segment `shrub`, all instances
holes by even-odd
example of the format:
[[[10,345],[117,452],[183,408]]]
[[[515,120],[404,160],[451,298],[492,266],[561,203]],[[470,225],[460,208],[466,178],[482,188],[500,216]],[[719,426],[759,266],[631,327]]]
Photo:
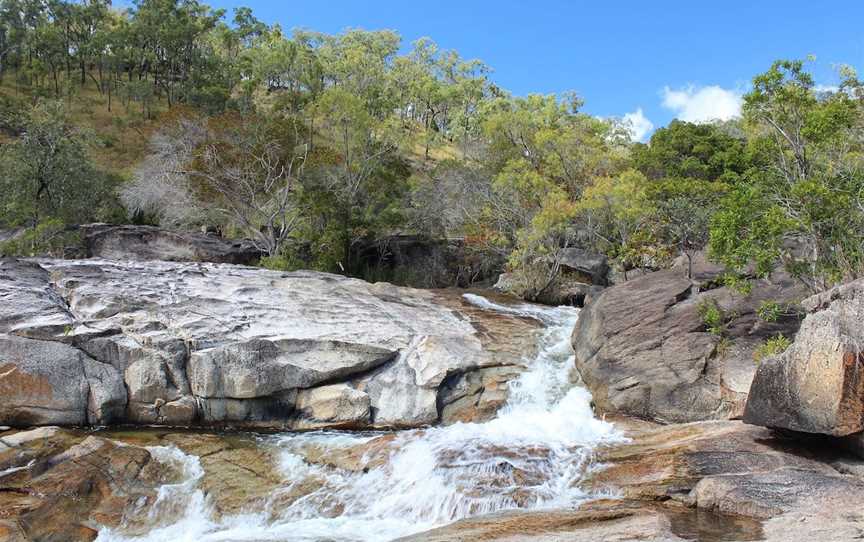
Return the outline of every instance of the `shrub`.
[[[774,337],[768,339],[755,350],[753,356],[754,360],[758,363],[764,359],[782,354],[791,344],[790,339],[780,334],[779,334]]]
[[[723,335],[725,331],[725,327],[726,317],[714,298],[703,298],[697,306],[697,311],[702,320],[706,330],[710,333],[718,337]]]
[[[80,233],[69,231],[61,221],[52,218],[34,227],[28,229],[21,235],[0,244],[0,256],[16,256],[27,257],[42,256],[63,257],[67,248],[75,247],[81,244]]]
[[[764,301],[757,310],[757,314],[762,321],[771,322],[777,322],[783,313],[783,307],[778,303],[774,301]]]

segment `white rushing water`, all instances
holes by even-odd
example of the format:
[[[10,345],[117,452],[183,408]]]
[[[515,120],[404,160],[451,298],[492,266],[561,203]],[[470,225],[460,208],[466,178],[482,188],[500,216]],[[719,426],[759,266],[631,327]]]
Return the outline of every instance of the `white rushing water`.
[[[272,495],[266,507],[253,513],[216,519],[198,483],[203,473],[197,459],[172,448],[152,448],[158,459],[179,465],[184,473],[184,482],[163,487],[150,514],[155,528],[143,537],[130,537],[108,529],[101,530],[97,542],[230,541],[388,541],[464,518],[504,510],[572,507],[590,497],[579,488],[579,481],[590,466],[590,453],[598,444],[622,438],[611,425],[594,417],[588,391],[568,383],[574,357],[569,339],[579,311],[568,307],[502,306],[468,293],[466,300],[484,309],[539,319],[546,327],[535,359],[527,361],[527,370],[511,383],[509,400],[493,420],[483,423],[464,423],[399,433],[388,446],[389,459],[364,471],[352,471],[306,462],[303,453],[315,448],[324,455],[368,442],[381,434],[322,433],[286,434],[266,440],[279,449],[284,486]],[[160,517],[176,518],[169,525],[161,525]],[[300,491],[313,480],[313,489]]]

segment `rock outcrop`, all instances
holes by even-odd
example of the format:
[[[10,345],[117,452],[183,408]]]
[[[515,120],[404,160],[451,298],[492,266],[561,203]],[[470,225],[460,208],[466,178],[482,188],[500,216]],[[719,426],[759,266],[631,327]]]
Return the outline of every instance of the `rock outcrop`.
[[[574,275],[583,279],[580,281],[597,286],[605,286],[608,280],[608,276],[610,269],[607,257],[601,254],[595,253],[580,248],[570,247],[572,248],[563,249],[559,259],[563,275],[575,279]]]
[[[578,307],[584,307],[598,297],[608,283],[610,270],[606,256],[577,248],[563,249],[559,260],[560,266],[559,273],[553,282],[539,295],[528,288],[515,273],[501,273],[493,287],[495,290],[526,299],[534,299],[530,296],[535,296],[537,302],[555,306],[567,305]]]
[[[414,427],[443,421],[476,420],[491,416],[506,398],[506,380],[520,373],[524,357],[531,355],[537,321],[475,308],[455,293],[414,290],[314,272],[285,273],[221,264],[87,260],[1,260],[0,265],[0,424],[19,426],[50,424],[71,425],[122,423],[177,425],[226,425],[269,429],[335,427]]]
[[[804,293],[789,276],[777,271],[770,280],[758,280],[747,295],[717,285],[719,272],[696,268],[699,280],[695,282],[678,268],[648,274],[608,288],[584,309],[574,331],[572,340],[576,355],[576,367],[601,412],[622,414],[666,422],[683,422],[740,417],[755,370],[754,352],[765,340],[778,334],[793,335],[800,322],[795,315],[783,316],[774,322],[763,321],[756,314],[764,301],[788,304],[798,302]],[[715,313],[717,329],[711,330],[705,314],[706,307]]]
[[[88,257],[121,260],[147,261],[154,260],[227,263],[248,265],[258,260],[263,254],[251,242],[243,240],[229,240],[213,235],[201,233],[172,231],[152,226],[136,225],[89,224],[80,226],[84,251]]]
[[[362,271],[361,276],[405,286],[420,288],[441,288],[454,286],[465,287],[493,281],[506,262],[503,256],[478,249],[463,238],[433,238],[415,235],[391,235],[373,241],[360,248],[357,258]]]
[[[147,527],[147,512],[157,500],[159,486],[177,480],[170,467],[155,460],[150,451],[136,445],[124,445],[96,436],[85,436],[52,427],[44,427],[24,432],[0,435],[0,540],[16,542],[35,540],[54,541],[88,541],[96,539],[98,526],[136,525]]]
[[[809,311],[792,345],[782,354],[762,361],[755,376],[747,403],[744,419],[747,423],[775,428],[840,437],[864,431],[864,280],[858,280],[805,300],[803,305]]]
[[[727,530],[727,537],[717,536],[717,540],[763,540],[777,542],[793,542],[797,540],[852,540],[859,536],[864,502],[864,463],[837,447],[817,442],[803,443],[793,436],[782,436],[764,428],[749,426],[737,421],[716,421],[659,427],[637,426],[625,430],[630,441],[600,449],[595,460],[607,466],[589,474],[583,487],[595,491],[613,487],[628,502],[663,503],[662,514],[672,517],[682,508],[698,511],[703,518],[713,516],[715,525]],[[746,518],[757,521],[756,532],[749,528],[743,532],[735,532]],[[673,531],[684,539],[703,540],[698,536],[688,536],[673,526]],[[624,422],[619,426],[625,428],[630,423]],[[659,540],[667,540],[658,532]]]

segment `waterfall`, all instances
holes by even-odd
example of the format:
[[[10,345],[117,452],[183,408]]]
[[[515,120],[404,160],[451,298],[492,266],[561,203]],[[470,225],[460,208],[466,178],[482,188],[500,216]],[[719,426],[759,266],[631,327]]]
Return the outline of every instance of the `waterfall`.
[[[590,454],[598,444],[622,439],[612,425],[593,417],[589,392],[568,382],[574,359],[569,339],[579,311],[569,307],[547,308],[528,305],[512,306],[497,305],[482,297],[466,293],[465,300],[481,308],[540,320],[545,326],[535,358],[527,361],[526,370],[510,384],[509,400],[492,420],[481,423],[458,423],[448,426],[400,432],[387,446],[388,459],[359,472],[306,462],[300,450],[315,448],[325,454],[362,445],[381,435],[372,433],[358,434],[339,432],[294,433],[265,438],[267,445],[278,448],[284,484],[262,509],[245,514],[216,519],[197,483],[202,474],[196,459],[177,450],[158,450],[158,456],[183,463],[187,481],[160,491],[155,511],[168,499],[185,510],[175,523],[157,527],[144,536],[132,537],[107,529],[100,530],[98,542],[225,541],[386,541],[440,526],[458,519],[510,509],[568,508],[592,497],[581,490],[578,483],[590,465]],[[293,499],[284,499],[310,480],[314,480],[316,488]]]

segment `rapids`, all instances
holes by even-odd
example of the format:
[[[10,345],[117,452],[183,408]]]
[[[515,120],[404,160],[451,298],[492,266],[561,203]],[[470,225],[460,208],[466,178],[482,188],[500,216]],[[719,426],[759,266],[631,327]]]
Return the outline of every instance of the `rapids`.
[[[163,486],[147,517],[153,528],[146,534],[134,536],[121,530],[101,529],[97,542],[232,541],[386,541],[423,531],[467,517],[511,509],[567,508],[593,497],[579,489],[579,480],[591,466],[591,452],[598,444],[622,439],[613,426],[594,417],[588,391],[570,383],[569,374],[574,362],[569,338],[578,316],[578,308],[498,305],[478,295],[464,294],[467,301],[483,309],[537,319],[545,325],[536,359],[526,360],[526,370],[512,383],[508,402],[493,420],[483,423],[465,423],[399,432],[387,446],[387,459],[357,472],[306,461],[301,451],[313,448],[324,455],[368,443],[384,433],[312,432],[261,437],[261,445],[277,448],[284,486],[272,494],[266,506],[240,515],[217,517],[198,483],[203,473],[198,458],[171,447],[151,447],[155,459],[175,465],[183,474],[180,482]],[[311,490],[297,491],[311,484]]]

